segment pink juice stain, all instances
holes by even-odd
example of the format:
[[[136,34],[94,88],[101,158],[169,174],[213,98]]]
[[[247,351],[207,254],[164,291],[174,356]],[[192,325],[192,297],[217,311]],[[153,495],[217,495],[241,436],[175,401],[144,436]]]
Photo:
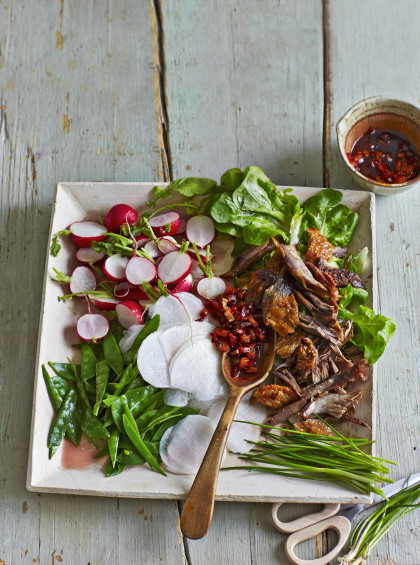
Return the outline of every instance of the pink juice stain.
[[[81,469],[89,467],[92,463],[103,465],[108,460],[108,455],[97,458],[95,457],[102,447],[102,445],[98,448],[93,445],[86,436],[82,436],[79,446],[73,445],[69,439],[65,437],[63,441],[62,462],[62,467],[69,469]]]

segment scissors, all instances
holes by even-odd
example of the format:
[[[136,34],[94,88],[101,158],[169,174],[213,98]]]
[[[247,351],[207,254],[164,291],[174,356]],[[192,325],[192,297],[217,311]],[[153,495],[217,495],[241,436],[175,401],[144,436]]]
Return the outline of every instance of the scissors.
[[[372,508],[382,503],[384,498],[378,495],[374,495],[372,504],[359,504],[355,505],[349,504],[324,504],[324,508],[319,512],[306,515],[290,522],[283,522],[278,519],[278,511],[283,503],[277,503],[272,505],[272,520],[274,525],[280,532],[292,534],[287,539],[285,548],[288,559],[295,565],[327,565],[342,549],[349,537],[353,521],[359,513],[368,508]],[[337,545],[325,556],[312,560],[301,559],[295,554],[294,550],[297,545],[318,535],[329,528],[337,532],[338,538]],[[383,488],[384,497],[390,498],[405,488],[420,482],[420,472],[402,479]]]

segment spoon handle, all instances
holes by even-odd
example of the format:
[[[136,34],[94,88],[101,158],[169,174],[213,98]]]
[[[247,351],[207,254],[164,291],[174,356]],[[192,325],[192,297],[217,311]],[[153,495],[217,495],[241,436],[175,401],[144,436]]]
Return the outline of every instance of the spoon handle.
[[[213,514],[216,489],[219,471],[226,442],[237,407],[246,390],[232,390],[220,419],[186,501],[181,516],[181,529],[184,535],[191,539],[200,539],[206,534],[210,526]]]

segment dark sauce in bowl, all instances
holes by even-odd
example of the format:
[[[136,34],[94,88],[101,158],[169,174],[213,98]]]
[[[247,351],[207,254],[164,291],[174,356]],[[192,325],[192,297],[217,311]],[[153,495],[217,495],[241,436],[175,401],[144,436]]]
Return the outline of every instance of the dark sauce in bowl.
[[[420,173],[420,157],[415,146],[412,141],[403,135],[392,130],[375,129],[371,127],[355,141],[351,151],[347,156],[349,161],[356,170],[366,177],[377,182],[389,184],[397,184],[404,183],[417,177]]]

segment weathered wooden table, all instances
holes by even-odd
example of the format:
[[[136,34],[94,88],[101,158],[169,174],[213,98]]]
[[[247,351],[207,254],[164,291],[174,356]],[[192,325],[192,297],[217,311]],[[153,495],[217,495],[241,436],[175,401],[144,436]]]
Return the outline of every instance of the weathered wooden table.
[[[420,4],[415,0],[351,0],[206,0],[89,0],[0,0],[1,320],[0,435],[0,564],[61,563],[80,565],[159,563],[202,565],[285,564],[284,538],[271,527],[269,504],[217,503],[211,531],[203,541],[191,542],[180,536],[178,501],[123,500],[35,494],[25,491],[35,357],[44,261],[53,192],[57,181],[127,181],[166,180],[192,174],[217,178],[229,167],[257,164],[278,184],[355,188],[339,159],[335,139],[335,122],[355,102],[370,95],[386,94],[420,104],[419,33]],[[420,468],[419,369],[419,226],[420,199],[418,191],[394,197],[377,197],[377,238],[381,311],[398,322],[397,333],[379,364],[379,453],[401,463],[394,473],[395,479]],[[400,522],[378,546],[370,563],[420,565],[420,513],[414,512]],[[327,549],[328,540],[324,537],[302,548],[302,556],[314,557]]]

